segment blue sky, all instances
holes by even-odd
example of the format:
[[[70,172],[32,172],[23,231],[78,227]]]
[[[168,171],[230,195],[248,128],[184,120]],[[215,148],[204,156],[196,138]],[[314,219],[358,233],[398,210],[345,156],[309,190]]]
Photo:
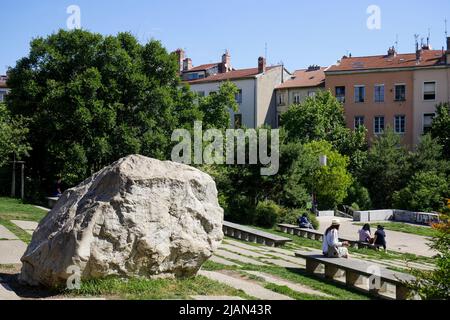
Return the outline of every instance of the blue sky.
[[[265,55],[265,42],[268,47],[268,64],[283,62],[289,70],[300,69],[311,64],[328,65],[335,63],[337,59],[350,52],[355,56],[362,55],[383,54],[395,41],[398,34],[400,52],[414,52],[414,33],[426,38],[429,28],[431,32],[431,42],[434,48],[440,49],[445,43],[444,28],[444,18],[450,19],[450,0],[413,1],[399,0],[351,0],[329,1],[277,0],[195,0],[190,1],[160,0],[130,0],[126,1],[110,0],[42,0],[38,1],[20,0],[4,1],[0,7],[2,26],[0,33],[0,74],[4,74],[8,66],[12,66],[21,57],[27,55],[30,41],[33,37],[44,36],[66,27],[67,14],[66,10],[69,5],[78,5],[81,10],[81,24],[84,29],[105,34],[115,34],[121,31],[131,31],[142,43],[153,37],[161,41],[170,52],[179,47],[184,48],[195,65],[218,61],[226,48],[230,51],[234,68],[256,67],[258,56]],[[381,30],[369,30],[365,24],[369,16],[366,11],[369,5],[377,5],[381,10]]]

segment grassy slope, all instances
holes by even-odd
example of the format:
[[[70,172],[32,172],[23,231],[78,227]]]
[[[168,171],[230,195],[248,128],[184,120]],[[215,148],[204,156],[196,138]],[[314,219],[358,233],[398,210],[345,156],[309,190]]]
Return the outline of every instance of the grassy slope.
[[[0,198],[0,224],[4,226],[12,232],[23,241],[27,243],[31,242],[31,235],[26,232],[11,222],[9,220],[19,220],[34,221],[39,222],[47,213],[47,212],[32,205],[24,204],[20,200],[8,198]]]
[[[414,225],[398,222],[393,222],[391,223],[373,223],[371,224],[371,228],[375,230],[378,225],[382,225],[386,230],[396,231],[406,233],[412,234],[429,237],[433,237],[436,233],[431,227]],[[356,223],[356,225],[362,226],[365,223]]]

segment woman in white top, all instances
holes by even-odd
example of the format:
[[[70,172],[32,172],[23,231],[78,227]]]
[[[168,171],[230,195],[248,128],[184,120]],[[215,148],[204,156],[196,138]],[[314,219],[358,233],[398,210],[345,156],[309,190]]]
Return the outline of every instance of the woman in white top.
[[[323,254],[328,257],[335,258],[349,258],[348,251],[348,242],[339,242],[339,236],[338,232],[340,224],[340,222],[338,219],[334,219],[331,226],[326,230],[323,239]]]

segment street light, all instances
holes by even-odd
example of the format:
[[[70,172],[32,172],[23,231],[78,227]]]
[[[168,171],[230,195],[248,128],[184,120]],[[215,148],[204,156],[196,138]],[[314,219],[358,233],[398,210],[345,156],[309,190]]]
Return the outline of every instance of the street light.
[[[312,200],[312,209],[315,215],[318,216],[318,205],[316,197],[314,193],[314,179],[313,181]],[[327,160],[328,160],[326,155],[320,155],[319,157],[319,161],[320,167],[326,167],[327,165]]]

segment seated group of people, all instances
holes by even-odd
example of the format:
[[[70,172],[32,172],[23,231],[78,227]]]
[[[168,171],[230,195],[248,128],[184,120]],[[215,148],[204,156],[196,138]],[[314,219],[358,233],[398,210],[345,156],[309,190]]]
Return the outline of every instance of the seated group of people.
[[[349,258],[348,250],[349,244],[347,241],[339,242],[339,235],[340,219],[333,219],[331,226],[327,228],[324,234],[323,241],[322,251],[325,256],[335,258]],[[369,224],[365,224],[361,230],[359,230],[359,241],[376,245],[378,247],[383,247],[386,252],[386,234],[383,226],[379,225],[373,237],[372,236]],[[299,228],[314,229],[311,223],[309,221],[306,212],[302,217],[298,218]]]

